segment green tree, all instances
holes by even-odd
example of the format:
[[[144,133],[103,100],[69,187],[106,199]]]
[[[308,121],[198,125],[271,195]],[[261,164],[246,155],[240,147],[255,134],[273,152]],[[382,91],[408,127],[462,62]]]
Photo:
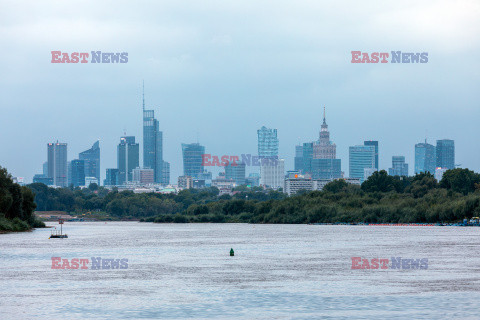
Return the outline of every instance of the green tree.
[[[424,196],[431,190],[437,188],[438,184],[436,180],[432,174],[428,172],[424,172],[417,174],[413,177],[412,182],[405,190],[407,192],[412,194],[416,198],[420,198]]]
[[[465,195],[471,192],[475,192],[475,184],[480,183],[480,175],[470,170],[466,169],[456,168],[458,169],[447,170],[443,175],[442,179],[439,184],[440,187],[445,189],[450,190],[461,193]]]
[[[91,183],[88,187],[89,190],[92,191],[97,191],[99,187],[97,183]]]
[[[362,183],[361,189],[366,192],[388,192],[396,190],[399,187],[398,182],[394,177],[389,175],[385,170],[380,170],[382,171],[377,171],[372,174],[367,180]]]
[[[343,192],[347,190],[348,184],[345,180],[341,179],[337,179],[328,183],[323,187],[322,191],[328,192],[335,193]]]

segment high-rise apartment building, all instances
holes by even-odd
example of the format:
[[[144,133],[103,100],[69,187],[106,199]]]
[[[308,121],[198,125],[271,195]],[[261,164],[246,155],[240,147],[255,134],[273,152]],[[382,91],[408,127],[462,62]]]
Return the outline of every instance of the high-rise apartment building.
[[[365,179],[365,168],[376,169],[375,164],[375,154],[376,156],[375,146],[371,145],[358,145],[356,146],[351,146],[349,149],[349,172],[350,178],[354,178],[359,179],[362,183]]]
[[[121,185],[132,181],[132,175],[133,169],[139,167],[139,144],[135,142],[135,136],[125,136],[121,137],[119,145],[117,147],[117,166],[119,170],[118,175],[118,179],[117,184]]]
[[[182,151],[184,172],[184,176],[188,176],[195,179],[199,179],[204,170],[202,159],[202,155],[205,154],[205,147],[198,143],[194,143],[188,144],[182,143]]]
[[[437,140],[436,151],[436,167],[444,168],[449,169],[455,169],[455,149],[454,140],[446,139],[442,140]]]
[[[408,176],[408,165],[405,161],[405,157],[403,156],[392,156],[392,168],[389,168],[389,175],[396,176]]]
[[[67,143],[59,143],[58,141],[54,143],[48,143],[47,149],[48,167],[48,178],[51,178],[53,181],[53,185],[60,187],[66,187],[68,182],[67,168]]]
[[[95,177],[100,182],[100,152],[99,141],[96,141],[91,148],[83,152],[79,153],[79,160],[84,160],[85,177]]]
[[[257,130],[258,140],[258,155],[261,157],[277,157],[278,155],[279,141],[277,135],[277,129],[269,129],[262,125],[261,129]]]
[[[415,145],[415,174],[423,172],[428,172],[434,175],[436,164],[436,149],[434,145],[428,144],[425,139],[425,143],[419,143]]]

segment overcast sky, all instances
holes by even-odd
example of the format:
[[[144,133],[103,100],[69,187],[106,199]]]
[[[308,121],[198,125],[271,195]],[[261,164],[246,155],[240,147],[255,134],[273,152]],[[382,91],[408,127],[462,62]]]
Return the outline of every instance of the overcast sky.
[[[327,106],[327,118],[332,140],[337,146],[337,157],[342,158],[342,170],[348,174],[348,147],[372,139],[380,142],[380,168],[385,169],[391,166],[391,155],[405,155],[413,174],[415,143],[447,138],[455,139],[457,164],[480,172],[479,122],[480,118],[480,1],[474,1],[361,1],[177,1],[0,1],[0,150],[0,165],[29,182],[35,173],[40,173],[47,156],[47,143],[53,141],[68,142],[68,160],[74,159],[97,140],[101,140],[102,180],[106,169],[116,167],[116,146],[125,129],[128,135],[135,135],[142,147],[142,78],[145,82],[146,106],[154,109],[164,135],[164,159],[171,163],[171,182],[176,183],[177,176],[183,173],[180,143],[198,142],[206,146],[206,152],[216,155],[250,153],[255,154],[257,149],[256,130],[263,125],[277,129],[280,141],[280,156],[286,158],[286,170],[293,169],[294,146],[299,143],[316,140],[320,129],[323,105]],[[128,64],[51,64],[51,50],[66,52],[128,52]],[[351,64],[351,50],[366,52],[429,52],[427,64]]]

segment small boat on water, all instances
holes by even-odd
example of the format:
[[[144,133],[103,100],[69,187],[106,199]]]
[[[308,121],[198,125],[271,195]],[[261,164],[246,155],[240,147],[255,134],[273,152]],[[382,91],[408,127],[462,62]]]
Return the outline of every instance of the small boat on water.
[[[53,230],[52,233],[49,238],[68,238],[68,235],[66,234],[62,234],[57,232],[59,231],[54,232]]]
[[[63,228],[62,228],[64,221],[63,219],[59,219],[59,223],[61,227],[61,229],[59,233],[58,230],[52,230],[51,234],[49,238],[68,238],[68,236],[67,234],[63,234]]]

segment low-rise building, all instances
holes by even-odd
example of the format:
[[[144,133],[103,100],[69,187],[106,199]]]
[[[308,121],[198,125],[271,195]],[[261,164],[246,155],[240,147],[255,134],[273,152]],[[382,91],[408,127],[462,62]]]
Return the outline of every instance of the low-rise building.
[[[154,169],[146,168],[142,168],[136,167],[138,168],[133,169],[133,177],[132,181],[137,184],[146,185],[153,184],[154,182]]]
[[[188,176],[179,176],[178,179],[178,188],[181,189],[189,189],[193,187],[193,181],[192,177]]]
[[[298,193],[300,190],[313,191],[322,191],[326,184],[337,179],[313,179],[309,176],[299,175],[298,174],[292,177],[287,177],[285,180],[284,193],[287,193],[288,196]],[[360,179],[354,179],[346,178],[345,181],[351,184],[360,185]]]

